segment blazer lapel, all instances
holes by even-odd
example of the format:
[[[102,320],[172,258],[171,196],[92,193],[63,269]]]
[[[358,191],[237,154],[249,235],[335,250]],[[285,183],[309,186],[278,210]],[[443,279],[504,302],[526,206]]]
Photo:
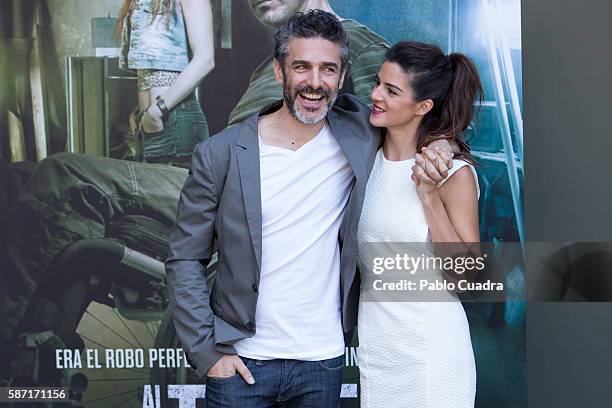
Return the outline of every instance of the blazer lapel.
[[[259,269],[261,270],[262,244],[262,216],[261,197],[260,164],[258,134],[257,122],[259,116],[255,114],[243,122],[236,143],[237,147],[236,154],[243,196],[245,210],[252,243]]]
[[[358,142],[354,137],[351,130],[346,122],[339,114],[332,110],[328,114],[328,122],[332,131],[344,153],[355,176],[358,180],[363,181],[367,174],[363,157],[359,149]]]
[[[369,174],[369,169],[366,170],[366,164],[362,153],[359,146],[360,140],[354,136],[350,127],[344,118],[333,110],[328,113],[328,122],[351,167],[356,179],[344,216],[345,218],[343,235],[345,240],[342,250],[342,256],[351,263],[356,257],[356,248],[352,243],[356,242],[356,229]],[[355,265],[341,268],[341,278],[345,292],[342,296],[348,296],[348,292],[354,279],[356,272]]]

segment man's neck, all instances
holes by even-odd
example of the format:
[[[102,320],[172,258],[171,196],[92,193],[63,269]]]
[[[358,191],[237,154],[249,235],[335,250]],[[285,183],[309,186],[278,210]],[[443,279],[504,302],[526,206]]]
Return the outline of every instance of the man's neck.
[[[261,139],[265,144],[296,150],[314,138],[321,130],[325,124],[325,119],[315,124],[305,124],[296,119],[284,103],[280,109],[262,118],[259,123],[258,129]]]

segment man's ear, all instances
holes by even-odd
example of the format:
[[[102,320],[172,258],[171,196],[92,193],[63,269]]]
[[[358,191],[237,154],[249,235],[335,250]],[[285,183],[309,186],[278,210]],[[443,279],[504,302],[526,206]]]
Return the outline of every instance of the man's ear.
[[[434,102],[430,99],[428,99],[418,103],[415,112],[416,115],[423,116],[429,112],[433,107]]]
[[[273,68],[275,76],[275,78],[278,84],[283,85],[283,80],[284,76],[282,67],[281,66],[279,61],[275,58],[274,58],[272,64],[273,62]]]

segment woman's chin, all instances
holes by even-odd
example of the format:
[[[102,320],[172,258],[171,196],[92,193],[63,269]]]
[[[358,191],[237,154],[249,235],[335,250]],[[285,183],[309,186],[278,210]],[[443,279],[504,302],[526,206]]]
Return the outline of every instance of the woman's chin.
[[[379,118],[377,114],[371,113],[369,117],[369,121],[372,126],[379,127],[385,127],[384,121],[380,117]]]

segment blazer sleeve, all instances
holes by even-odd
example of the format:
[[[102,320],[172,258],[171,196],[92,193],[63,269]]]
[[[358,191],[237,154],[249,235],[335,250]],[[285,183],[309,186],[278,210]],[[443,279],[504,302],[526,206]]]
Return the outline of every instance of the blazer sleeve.
[[[210,291],[204,275],[204,269],[212,257],[215,229],[215,221],[217,213],[219,198],[213,175],[208,140],[196,146],[193,153],[190,173],[181,191],[176,221],[170,236],[169,254],[165,264],[166,276],[170,297],[170,308],[177,334],[190,363],[200,377],[204,376],[208,371],[223,355],[215,348],[214,329],[214,316],[210,306]]]

